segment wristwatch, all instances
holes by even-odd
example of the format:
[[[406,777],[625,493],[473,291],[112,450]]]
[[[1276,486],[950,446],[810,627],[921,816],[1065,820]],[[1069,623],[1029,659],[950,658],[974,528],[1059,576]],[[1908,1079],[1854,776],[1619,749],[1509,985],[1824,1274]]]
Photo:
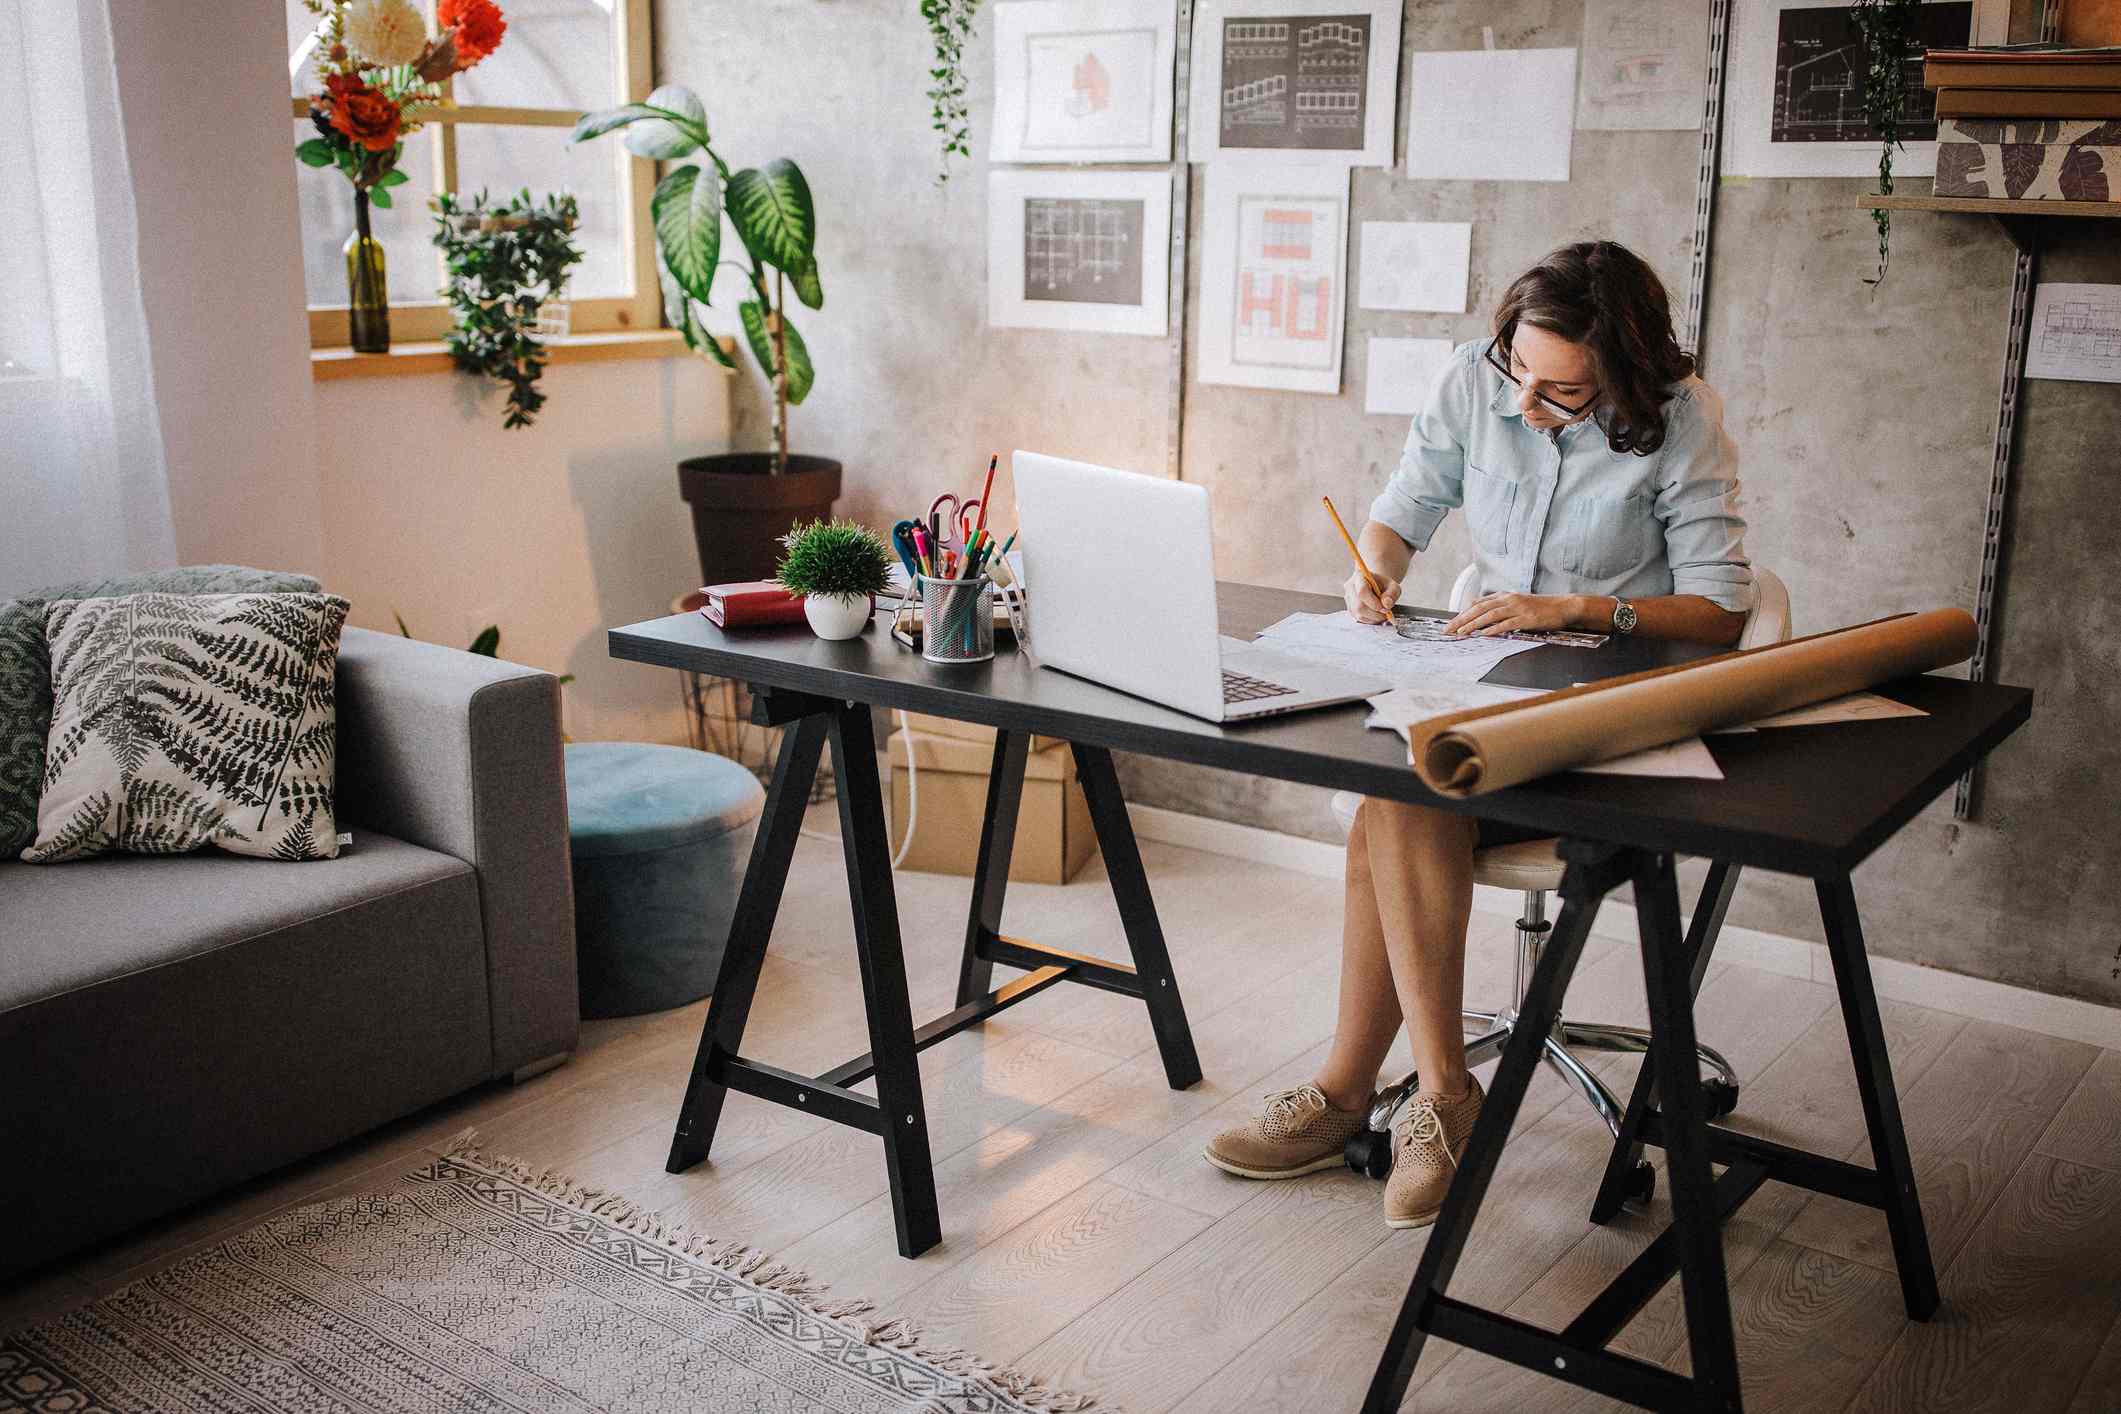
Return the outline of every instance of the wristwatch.
[[[1612,620],[1613,627],[1619,634],[1629,634],[1636,628],[1638,620],[1637,612],[1633,605],[1623,598],[1616,597],[1616,604]]]

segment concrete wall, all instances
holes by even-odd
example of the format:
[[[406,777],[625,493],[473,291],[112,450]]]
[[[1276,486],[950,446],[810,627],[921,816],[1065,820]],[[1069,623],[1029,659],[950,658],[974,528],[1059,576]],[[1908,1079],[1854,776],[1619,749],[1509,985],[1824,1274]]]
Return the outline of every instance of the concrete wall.
[[[395,632],[394,609],[417,637],[462,647],[489,623],[502,628],[501,657],[577,678],[563,689],[563,723],[577,739],[686,740],[677,675],[608,657],[605,629],[668,613],[673,598],[699,584],[699,568],[688,515],[676,487],[677,459],[728,448],[730,377],[694,358],[551,366],[540,381],[550,398],[530,429],[502,429],[499,392],[456,374],[340,380],[317,386],[326,582],[353,601],[352,624]]]
[[[986,330],[984,326],[984,165],[960,165],[946,189],[934,187],[925,34],[912,7],[889,0],[765,0],[742,13],[666,0],[658,6],[660,78],[700,86],[725,155],[746,165],[782,153],[800,160],[818,197],[828,308],[801,321],[820,368],[818,390],[795,422],[799,445],[849,462],[848,511],[878,521],[927,496],[942,470],[961,482],[992,448],[1033,447],[1161,472],[1168,452],[1168,350],[1156,340]],[[1742,452],[1752,552],[1789,581],[1802,630],[1903,608],[1972,603],[2012,253],[2000,230],[1970,217],[1902,214],[1889,281],[1871,291],[1873,237],[1858,181],[1754,180],[1721,188],[1704,364],[1725,399]],[[2121,866],[2121,813],[2098,785],[2121,770],[2121,715],[2111,697],[2121,600],[2098,526],[2121,429],[2121,395],[2111,386],[2041,382],[2027,386],[1998,673],[2038,691],[2034,724],[1996,755],[1981,819],[1955,827],[1947,799],[1858,872],[1872,943],[1882,954],[2065,994],[2121,1003],[2121,955],[2104,935],[2066,926],[2087,886]],[[1577,133],[1568,185],[1415,182],[1383,171],[1356,173],[1353,218],[1473,221],[1472,315],[1349,314],[1344,392],[1331,397],[1187,386],[1181,474],[1213,488],[1221,572],[1270,584],[1331,591],[1343,576],[1342,551],[1311,505],[1319,490],[1360,508],[1395,466],[1406,423],[1361,412],[1367,335],[1473,336],[1507,280],[1553,244],[1608,234],[1640,249],[1684,298],[1697,137],[1687,133]],[[1319,838],[1335,834],[1320,792],[1152,761],[1122,764],[1132,799]],[[1583,15],[1577,0],[1444,1],[1408,8],[1407,49],[1478,48],[1483,23],[1505,48],[1577,44]],[[1732,909],[1734,923],[1817,938],[1816,909],[1801,882],[1749,877]],[[2053,224],[2047,278],[2121,281],[2121,249],[2088,221]],[[1411,598],[1440,603],[1466,551],[1455,517],[1411,575]],[[991,5],[970,53],[975,151],[983,154],[991,102]]]

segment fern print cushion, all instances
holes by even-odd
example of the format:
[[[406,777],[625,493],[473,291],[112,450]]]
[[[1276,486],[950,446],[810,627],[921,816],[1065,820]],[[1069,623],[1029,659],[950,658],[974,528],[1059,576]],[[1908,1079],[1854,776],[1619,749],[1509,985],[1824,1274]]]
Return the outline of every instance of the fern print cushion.
[[[45,614],[55,700],[35,842],[21,856],[31,863],[51,863],[115,852],[171,855],[213,845],[235,854],[287,860],[329,859],[339,852],[334,810],[336,658],[348,600],[321,594],[148,595],[52,601]]]

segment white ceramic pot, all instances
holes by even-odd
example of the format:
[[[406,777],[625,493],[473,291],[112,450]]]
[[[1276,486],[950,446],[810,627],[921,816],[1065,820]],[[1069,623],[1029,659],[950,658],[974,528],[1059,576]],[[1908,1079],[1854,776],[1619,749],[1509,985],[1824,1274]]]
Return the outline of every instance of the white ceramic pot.
[[[873,610],[870,596],[861,594],[822,595],[813,594],[805,598],[805,616],[818,637],[828,640],[846,640],[859,635],[868,625]]]

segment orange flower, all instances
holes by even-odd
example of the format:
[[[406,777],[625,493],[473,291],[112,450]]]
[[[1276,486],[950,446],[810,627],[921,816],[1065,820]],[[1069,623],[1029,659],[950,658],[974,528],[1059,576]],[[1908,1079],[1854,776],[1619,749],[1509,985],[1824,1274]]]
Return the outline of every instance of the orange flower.
[[[469,68],[490,55],[501,42],[508,24],[494,0],[439,0],[436,11],[437,27],[446,30],[453,29],[456,60],[460,68]]]
[[[327,78],[328,95],[324,99],[329,104],[331,124],[351,142],[372,152],[389,152],[399,140],[402,117],[398,104],[356,76],[332,75]]]

